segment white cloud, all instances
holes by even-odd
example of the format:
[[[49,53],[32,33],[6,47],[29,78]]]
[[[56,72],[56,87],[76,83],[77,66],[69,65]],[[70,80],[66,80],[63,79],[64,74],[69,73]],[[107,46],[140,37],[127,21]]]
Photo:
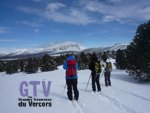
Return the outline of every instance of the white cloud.
[[[45,12],[45,17],[47,17],[47,18],[56,22],[63,22],[61,23],[65,22],[63,23],[78,24],[85,25],[95,22],[95,20],[89,16],[84,12],[82,11],[77,10],[79,9],[73,8],[66,8],[68,7],[64,4],[60,3],[56,2],[58,3],[52,3],[48,4],[48,5]]]
[[[102,21],[105,22],[110,22],[116,20],[113,16],[105,15],[104,17],[103,15]]]
[[[44,0],[31,0],[34,2],[42,2]]]
[[[37,33],[41,30],[39,29],[34,29],[34,32]]]
[[[66,7],[65,4],[59,3],[60,2],[57,2],[53,3],[48,4],[47,8],[46,6],[46,9],[51,11],[55,11],[61,8]]]
[[[52,20],[56,22],[66,23],[73,24],[82,25],[86,25],[88,24],[102,22],[102,23],[111,22],[115,21],[121,23],[142,21],[146,21],[150,19],[150,2],[147,0],[129,0],[131,1],[123,0],[108,0],[104,1],[94,0],[79,0],[77,3],[76,1],[76,5],[72,5],[68,7],[67,5],[59,2],[52,2],[47,5],[44,9],[33,8],[25,7],[19,7],[18,9],[29,14],[34,14],[42,18],[47,18],[48,20]],[[30,26],[35,26],[33,25],[32,25]]]
[[[38,9],[39,8],[34,8],[22,6],[21,6],[17,8],[18,10],[29,14],[42,14],[43,13],[42,10]]]
[[[64,4],[56,2],[55,3],[51,3],[47,5],[45,9],[40,9],[25,7],[19,7],[18,9],[23,12],[30,14],[34,14],[39,16],[43,18],[44,17],[50,20],[52,20],[56,22],[66,23],[75,24],[82,25],[86,25],[92,23],[96,22],[95,21],[95,19],[94,19],[87,14],[83,11],[75,8],[69,8]]]
[[[20,23],[27,26],[32,27],[39,27],[43,25],[34,21],[29,21],[23,20],[17,23]]]
[[[146,7],[142,9],[139,9],[137,12],[137,14],[141,19],[142,17],[148,20],[149,19],[150,21],[150,6]]]
[[[49,31],[59,33],[63,33],[65,32],[61,29],[53,29]]]
[[[45,16],[51,20],[55,21],[56,22],[63,22],[61,23],[65,22],[63,23],[77,24],[86,25],[92,23],[96,22],[95,21],[95,20],[87,15],[83,12],[80,11],[76,9],[70,9],[70,11],[69,9],[67,13],[65,13],[65,14],[60,11],[56,11],[52,10],[54,11],[49,11],[49,10],[45,12]]]
[[[107,0],[107,2],[101,2],[96,0],[92,1],[86,1],[84,0],[80,3],[83,5],[85,5],[84,8],[89,11],[91,12],[95,12],[99,13],[100,16],[101,14],[102,20],[103,21],[107,22],[112,21],[119,21],[119,22],[131,20],[135,21],[144,21],[150,19],[150,10],[148,6],[150,5],[150,2],[146,0],[141,1],[139,0],[132,0],[128,1],[122,0]],[[108,3],[110,2],[114,3],[112,4]],[[104,20],[105,19],[107,20]]]
[[[10,28],[6,27],[0,26],[0,34],[5,34],[10,32]]]
[[[112,3],[119,3],[125,0],[107,0],[108,2],[109,4],[109,2]]]
[[[0,37],[0,42],[17,42],[19,40],[13,39],[7,39],[9,38],[5,39],[1,39]]]

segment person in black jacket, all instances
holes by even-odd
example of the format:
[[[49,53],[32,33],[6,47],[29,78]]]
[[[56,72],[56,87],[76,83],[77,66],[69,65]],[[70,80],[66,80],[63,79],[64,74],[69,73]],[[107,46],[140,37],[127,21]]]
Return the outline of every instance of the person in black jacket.
[[[100,92],[101,90],[101,88],[99,80],[100,75],[101,71],[101,66],[99,60],[98,62],[98,58],[94,52],[91,56],[90,60],[89,69],[91,70],[92,82],[92,89],[95,94],[96,90],[96,84],[97,86],[97,91]]]

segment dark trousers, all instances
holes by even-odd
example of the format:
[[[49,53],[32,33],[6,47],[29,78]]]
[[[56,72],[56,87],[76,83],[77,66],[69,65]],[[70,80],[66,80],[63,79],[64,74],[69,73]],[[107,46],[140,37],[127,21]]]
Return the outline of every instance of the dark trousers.
[[[92,89],[95,93],[96,89],[96,84],[97,86],[97,90],[100,91],[101,91],[101,88],[99,80],[100,74],[97,74],[97,75],[94,73],[92,73]]]
[[[72,93],[74,90],[74,99],[77,100],[78,100],[79,96],[79,92],[77,88],[77,83],[78,83],[77,79],[66,79],[67,89],[68,90],[67,93],[68,99],[71,100],[73,99],[73,95]]]
[[[109,86],[107,85],[111,86],[110,73],[108,70],[107,73],[106,71],[104,76],[105,78],[105,86]]]

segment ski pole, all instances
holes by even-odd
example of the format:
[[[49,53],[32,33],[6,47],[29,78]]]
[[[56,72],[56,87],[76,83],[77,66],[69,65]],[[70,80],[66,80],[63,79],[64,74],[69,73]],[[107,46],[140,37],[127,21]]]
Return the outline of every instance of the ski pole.
[[[66,88],[66,84],[65,84],[63,92],[64,93]]]
[[[104,74],[104,70],[105,72],[104,68],[101,74],[100,79],[101,81],[101,79]]]
[[[90,74],[89,79],[86,86],[85,93],[87,90],[87,89],[91,76]]]

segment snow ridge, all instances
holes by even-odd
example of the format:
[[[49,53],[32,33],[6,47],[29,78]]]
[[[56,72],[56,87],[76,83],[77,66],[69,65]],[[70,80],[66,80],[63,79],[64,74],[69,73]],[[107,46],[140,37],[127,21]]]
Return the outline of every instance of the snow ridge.
[[[127,48],[127,44],[115,43],[117,44],[112,45],[114,46],[106,47],[100,47],[94,48],[90,48],[83,50],[85,53],[100,52],[107,51],[116,51],[120,49],[122,50]]]
[[[86,47],[83,46],[75,42],[67,41],[65,42],[52,44],[42,47],[37,48],[23,49],[14,49],[16,48],[9,50],[7,50],[3,48],[0,49],[1,53],[0,51],[0,56],[4,56],[8,55],[13,56],[17,55],[21,55],[34,54],[42,52],[52,52],[54,53],[66,51],[81,51],[85,49]]]

